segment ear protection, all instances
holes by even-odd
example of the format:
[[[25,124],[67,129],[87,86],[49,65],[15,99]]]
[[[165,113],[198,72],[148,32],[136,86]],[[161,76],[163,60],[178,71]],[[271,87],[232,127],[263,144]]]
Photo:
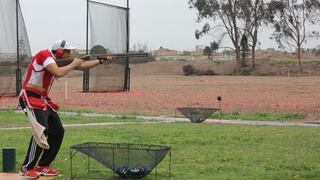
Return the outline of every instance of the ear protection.
[[[60,46],[61,47],[56,50],[56,54],[58,57],[62,57],[64,55],[64,51],[63,48],[65,47],[66,41],[64,40],[63,39]]]

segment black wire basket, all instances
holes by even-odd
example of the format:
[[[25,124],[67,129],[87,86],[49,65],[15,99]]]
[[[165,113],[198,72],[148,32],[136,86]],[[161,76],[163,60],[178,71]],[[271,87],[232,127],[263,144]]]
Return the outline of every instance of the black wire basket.
[[[154,145],[135,144],[121,143],[110,143],[90,142],[86,142],[86,143],[75,145],[70,148],[71,158],[71,179],[72,177],[72,157],[77,153],[75,152],[80,152],[94,159],[103,165],[111,169],[115,173],[123,178],[138,179],[146,176],[165,158],[166,154],[170,151],[170,160],[171,162],[171,147]],[[170,174],[170,163],[169,161],[169,176]]]
[[[183,108],[178,108],[176,109],[180,112],[192,122],[199,123],[203,122],[204,121],[214,113],[215,112],[220,110],[217,108],[195,108],[185,107]]]

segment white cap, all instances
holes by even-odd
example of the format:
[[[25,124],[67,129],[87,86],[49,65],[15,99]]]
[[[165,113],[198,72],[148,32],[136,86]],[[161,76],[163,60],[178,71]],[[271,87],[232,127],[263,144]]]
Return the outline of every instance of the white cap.
[[[63,49],[67,49],[72,50],[76,49],[76,47],[69,45],[69,43],[65,40],[58,40],[53,44],[52,49],[52,50]]]

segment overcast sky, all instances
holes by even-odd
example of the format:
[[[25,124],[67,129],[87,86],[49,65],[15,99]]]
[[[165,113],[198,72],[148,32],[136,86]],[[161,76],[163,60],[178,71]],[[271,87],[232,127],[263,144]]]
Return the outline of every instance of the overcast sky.
[[[147,44],[149,50],[157,49],[161,46],[167,48],[178,50],[194,50],[197,45],[207,45],[214,39],[208,35],[199,40],[195,39],[194,33],[196,29],[199,29],[203,26],[195,21],[197,17],[195,10],[189,9],[188,0],[130,0],[130,42],[131,46],[136,43]],[[20,0],[21,7],[26,25],[33,55],[39,50],[45,48],[50,48],[52,43],[58,39],[66,39],[79,48],[85,48],[86,12],[86,0]],[[122,6],[126,6],[126,0],[98,0],[100,2]],[[275,47],[274,43],[268,39],[270,35],[265,35],[263,38],[262,48]]]

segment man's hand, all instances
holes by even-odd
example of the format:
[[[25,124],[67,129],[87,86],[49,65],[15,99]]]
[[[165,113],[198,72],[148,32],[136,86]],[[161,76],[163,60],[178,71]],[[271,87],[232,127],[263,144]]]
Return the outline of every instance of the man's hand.
[[[85,60],[77,58],[74,58],[74,59],[71,64],[73,67],[74,68],[76,68],[82,65],[83,62],[84,64]]]
[[[111,62],[112,62],[116,59],[112,56],[107,56],[106,61]]]
[[[100,64],[103,64],[105,62],[109,62],[110,63],[114,61],[116,59],[112,56],[108,56],[104,57],[97,57],[97,59],[98,59]]]

